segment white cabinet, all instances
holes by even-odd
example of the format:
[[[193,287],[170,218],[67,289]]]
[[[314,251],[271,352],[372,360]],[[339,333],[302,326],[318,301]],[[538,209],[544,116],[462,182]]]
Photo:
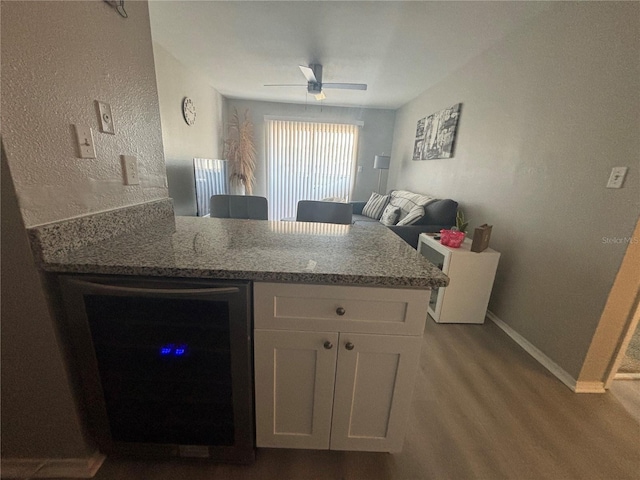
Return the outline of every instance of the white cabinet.
[[[258,330],[254,331],[254,349],[256,406],[257,446],[320,449],[328,449],[330,444],[331,423],[338,338],[337,333]]]
[[[338,286],[264,283],[254,283],[254,308],[257,328],[308,331],[346,331],[353,332],[410,335],[422,335],[426,318],[425,311],[425,303],[428,299],[428,290],[398,289],[373,287]]]
[[[254,340],[256,425],[257,447],[275,447],[396,452],[401,450],[420,352],[428,299],[428,290],[415,290],[255,283],[254,288],[255,323]],[[386,298],[391,304],[388,310],[390,321],[386,322],[375,313],[366,318],[360,318],[366,302],[383,302]],[[401,317],[405,320],[412,311],[417,321],[399,322],[409,334],[389,335],[384,332]],[[297,303],[294,298],[306,298],[310,312],[295,311],[298,317],[287,315]],[[290,321],[278,322],[279,315],[289,320],[297,318],[302,329],[292,330]],[[362,333],[363,321],[373,333]],[[331,330],[322,329],[331,324]]]
[[[483,323],[485,318],[488,304],[498,264],[500,253],[489,248],[479,253],[470,251],[471,240],[466,238],[460,248],[453,248],[443,245],[432,236],[422,233],[419,237],[418,251],[439,268],[449,277],[450,281],[447,287],[434,288],[431,292],[428,311],[430,316],[438,323]]]
[[[405,424],[411,401],[416,371],[419,361],[422,336],[399,336],[340,333],[338,359],[336,373],[330,448],[334,450],[400,451],[404,440]]]

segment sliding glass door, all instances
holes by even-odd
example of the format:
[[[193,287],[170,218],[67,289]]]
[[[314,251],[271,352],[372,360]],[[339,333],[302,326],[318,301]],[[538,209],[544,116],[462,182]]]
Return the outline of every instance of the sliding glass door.
[[[328,198],[339,198],[349,202],[354,187],[359,127],[355,125],[345,124],[318,123],[270,119],[265,122],[266,133],[267,192],[269,204],[269,219],[274,220],[295,216],[298,200],[320,200]]]

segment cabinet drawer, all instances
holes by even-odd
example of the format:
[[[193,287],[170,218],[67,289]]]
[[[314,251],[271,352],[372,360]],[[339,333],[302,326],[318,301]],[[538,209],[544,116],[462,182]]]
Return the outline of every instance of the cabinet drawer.
[[[326,331],[412,335],[422,335],[427,314],[429,290],[401,289],[366,287],[280,284],[256,282],[254,286],[254,308],[255,328],[307,331]]]

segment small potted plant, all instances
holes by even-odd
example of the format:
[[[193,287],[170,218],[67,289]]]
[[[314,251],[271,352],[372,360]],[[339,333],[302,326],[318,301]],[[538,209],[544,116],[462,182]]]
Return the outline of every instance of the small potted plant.
[[[455,229],[463,233],[465,233],[469,223],[468,221],[465,221],[465,217],[463,211],[459,209],[457,210],[456,219],[456,225]]]

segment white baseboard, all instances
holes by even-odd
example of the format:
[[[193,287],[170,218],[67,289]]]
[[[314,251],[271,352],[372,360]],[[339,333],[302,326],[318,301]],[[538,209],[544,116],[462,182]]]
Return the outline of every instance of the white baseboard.
[[[97,450],[94,454],[86,458],[52,458],[50,459],[2,458],[1,463],[1,478],[92,478],[101,466],[106,457]]]
[[[577,393],[605,393],[604,384],[601,382],[579,382],[561,367],[507,324],[496,316],[494,313],[488,310],[487,317],[492,321],[528,353],[562,382],[573,391]]]
[[[615,380],[640,380],[640,373],[623,373],[619,372],[615,374],[614,379]]]

